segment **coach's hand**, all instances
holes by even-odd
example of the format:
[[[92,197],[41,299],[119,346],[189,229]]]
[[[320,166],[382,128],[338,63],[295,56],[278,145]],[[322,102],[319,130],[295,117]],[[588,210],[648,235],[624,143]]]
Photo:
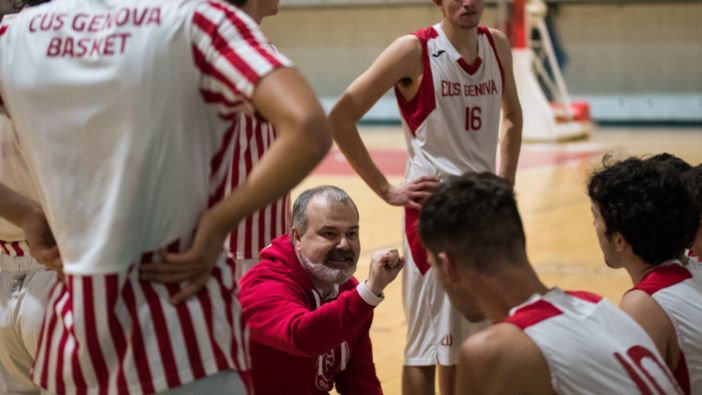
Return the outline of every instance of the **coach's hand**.
[[[380,295],[387,285],[393,281],[405,264],[405,258],[400,256],[397,249],[386,249],[384,250],[376,251],[373,255],[371,259],[369,276],[366,284],[369,290],[375,295]]]
[[[431,193],[439,184],[439,178],[428,176],[424,176],[411,181],[394,186],[390,184],[384,192],[384,199],[388,204],[396,206],[405,206],[419,210],[422,208],[420,202],[427,198]]]
[[[143,264],[140,268],[140,276],[141,280],[163,283],[178,283],[187,281],[187,285],[181,287],[180,292],[172,296],[169,301],[173,306],[186,301],[199,293],[207,282],[219,256],[222,252],[223,244],[228,231],[222,228],[211,211],[207,211],[202,217],[192,245],[188,251],[181,253],[171,253],[165,250],[159,250],[161,260],[156,262]]]

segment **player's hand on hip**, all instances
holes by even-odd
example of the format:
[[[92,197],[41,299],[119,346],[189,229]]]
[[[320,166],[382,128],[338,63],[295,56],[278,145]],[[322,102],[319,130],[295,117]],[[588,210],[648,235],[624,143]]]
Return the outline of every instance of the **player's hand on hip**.
[[[142,264],[140,268],[140,276],[141,280],[163,283],[176,283],[187,282],[180,291],[169,299],[169,303],[176,305],[186,301],[199,293],[205,285],[221,253],[226,232],[220,234],[208,219],[207,213],[201,221],[190,250],[180,253],[171,253],[164,250],[159,251],[160,261]]]
[[[23,220],[22,225],[27,241],[31,256],[38,262],[59,273],[59,278],[63,278],[63,264],[58,247],[43,211],[31,211]]]
[[[387,285],[393,281],[405,264],[405,258],[400,256],[397,249],[387,249],[376,251],[373,255],[371,259],[369,276],[366,285],[373,294],[380,295]]]
[[[423,176],[412,181],[399,184],[395,186],[390,185],[385,193],[385,201],[390,204],[396,206],[405,206],[419,210],[421,206],[420,202],[427,198],[438,185],[440,181],[438,178],[430,176]]]

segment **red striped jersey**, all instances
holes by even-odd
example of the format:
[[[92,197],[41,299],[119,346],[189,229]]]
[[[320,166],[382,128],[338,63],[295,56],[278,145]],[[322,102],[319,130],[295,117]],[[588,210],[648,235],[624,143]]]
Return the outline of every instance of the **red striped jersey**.
[[[702,307],[699,302],[702,298],[702,266],[696,258],[691,257],[688,264],[684,266],[677,260],[668,261],[655,268],[638,284],[633,289],[642,290],[650,295],[661,307],[669,317],[675,329],[681,354],[675,371],[675,375],[684,391],[689,394],[702,394]]]
[[[19,193],[34,200],[39,200],[39,195],[33,182],[22,153],[12,122],[7,115],[4,108],[0,106],[0,182]],[[24,231],[19,227],[4,219],[0,218],[0,254],[5,254],[13,256],[22,256],[30,254],[26,243]]]
[[[586,292],[562,291],[556,287],[543,295],[536,294],[523,304],[512,309],[508,318],[502,321],[516,325],[538,346],[546,360],[550,371],[551,383],[555,394],[681,394],[680,389],[653,342],[643,329],[631,318],[608,301],[597,295]]]
[[[291,65],[288,59],[274,51],[256,23],[242,11],[217,0],[62,0],[23,10],[11,24],[0,28],[0,93],[16,127],[30,169],[42,191],[43,204],[64,260],[67,282],[53,288],[40,338],[40,348],[33,375],[35,381],[53,393],[151,393],[162,391],[226,369],[247,370],[245,332],[235,294],[234,273],[221,257],[203,292],[182,306],[172,307],[166,301],[181,285],[161,285],[138,281],[138,265],[151,260],[160,247],[187,250],[203,211],[222,197],[238,135],[234,121],[238,113],[252,108],[251,97],[260,78],[278,67]]]
[[[396,86],[395,92],[399,107],[408,148],[409,157],[406,172],[406,180],[412,180],[422,176],[436,176],[443,179],[450,175],[459,175],[467,171],[478,172],[495,172],[497,146],[501,116],[502,98],[504,82],[504,72],[491,32],[486,28],[478,26],[478,58],[471,66],[464,60],[442,31],[440,23],[426,29],[414,33],[422,45],[423,76],[418,92],[410,101],[405,101]]]
[[[259,252],[270,244],[272,240],[289,232],[291,220],[291,208],[290,193],[243,220],[238,226],[227,238],[225,242],[225,248],[232,259],[254,259],[259,257]],[[235,135],[237,136],[231,164],[231,172],[225,188],[225,196],[230,193],[245,181],[253,167],[258,163],[262,156],[270,147],[277,136],[277,132],[274,126],[256,115],[240,114],[237,118]]]

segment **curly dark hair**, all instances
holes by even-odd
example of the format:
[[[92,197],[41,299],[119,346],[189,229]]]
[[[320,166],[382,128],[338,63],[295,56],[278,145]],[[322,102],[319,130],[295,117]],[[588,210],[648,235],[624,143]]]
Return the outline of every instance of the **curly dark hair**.
[[[607,155],[603,160],[603,168],[591,174],[588,184],[588,193],[592,201],[598,205],[606,227],[606,235],[610,236],[618,231],[633,248],[633,252],[645,262],[651,265],[659,265],[668,259],[679,258],[692,243],[700,225],[700,210],[681,175],[673,167],[652,161],[630,158],[616,163]]]
[[[688,181],[688,186],[692,191],[699,207],[702,212],[702,163],[686,172],[685,176]]]
[[[497,262],[522,262],[521,258],[525,257],[525,237],[512,186],[504,179],[490,173],[467,173],[460,176],[452,177],[439,185],[429,198],[422,204],[419,223],[419,233],[426,247],[434,253],[444,252],[452,258],[482,272],[489,272],[496,268]]]
[[[691,165],[682,159],[674,155],[667,153],[662,153],[653,156],[645,160],[646,161],[665,164],[671,166],[676,169],[679,173],[683,174],[692,169]]]

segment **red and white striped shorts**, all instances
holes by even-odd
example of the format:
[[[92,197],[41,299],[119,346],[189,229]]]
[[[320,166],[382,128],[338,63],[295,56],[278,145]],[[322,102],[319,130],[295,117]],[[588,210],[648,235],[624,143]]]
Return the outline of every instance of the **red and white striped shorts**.
[[[236,369],[247,386],[249,381],[248,331],[241,317],[241,311],[237,298],[233,269],[221,255],[204,290],[187,302],[176,306],[169,305],[168,298],[180,291],[180,284],[158,284],[139,280],[138,265],[132,265],[127,271],[104,275],[66,275],[65,283],[57,283],[51,291],[40,335],[38,350],[32,376],[33,380],[43,388],[54,394],[149,394],[180,386],[227,369]],[[142,257],[142,263],[150,262],[154,254],[148,253]]]

